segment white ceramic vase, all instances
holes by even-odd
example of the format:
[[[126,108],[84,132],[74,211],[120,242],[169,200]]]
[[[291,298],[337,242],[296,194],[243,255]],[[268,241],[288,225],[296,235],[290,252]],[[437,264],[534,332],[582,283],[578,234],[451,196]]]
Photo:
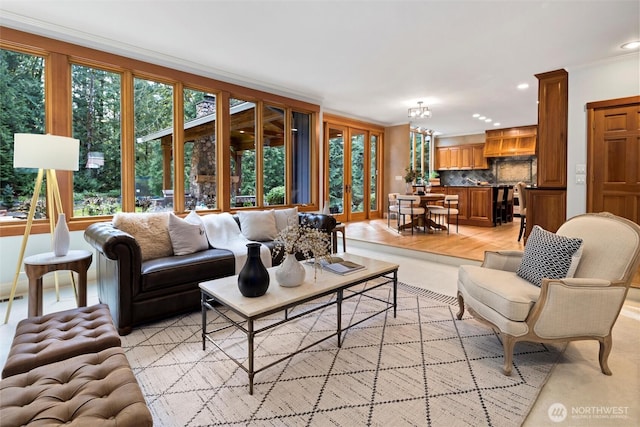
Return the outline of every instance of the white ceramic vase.
[[[66,217],[64,213],[59,213],[58,220],[53,234],[52,241],[52,248],[55,256],[61,257],[67,255],[69,250],[70,242],[70,233],[66,221]]]
[[[306,271],[302,263],[297,260],[294,254],[287,254],[281,265],[276,269],[275,276],[280,286],[287,287],[295,287],[300,285],[304,282]]]

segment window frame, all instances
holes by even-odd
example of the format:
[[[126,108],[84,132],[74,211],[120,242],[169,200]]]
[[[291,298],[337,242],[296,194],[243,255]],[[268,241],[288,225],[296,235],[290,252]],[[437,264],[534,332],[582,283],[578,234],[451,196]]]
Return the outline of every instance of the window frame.
[[[242,99],[251,99],[262,108],[262,103],[277,106],[284,109],[287,128],[285,135],[290,146],[289,130],[291,126],[288,117],[292,110],[311,114],[312,131],[310,136],[312,148],[311,203],[291,205],[288,199],[278,207],[297,206],[303,211],[317,210],[319,206],[319,159],[320,133],[319,124],[320,106],[315,104],[257,90],[203,76],[118,55],[70,43],[2,27],[0,34],[0,48],[40,56],[45,59],[45,128],[48,133],[71,137],[72,128],[71,64],[92,67],[121,74],[121,117],[122,211],[135,212],[135,205],[133,99],[133,78],[138,77],[172,85],[174,101],[173,110],[173,129],[184,129],[183,104],[183,87],[217,94],[216,138],[220,139],[218,162],[218,207],[213,211],[233,211],[229,199],[230,163],[222,154],[229,151],[229,130],[230,116],[229,109],[221,107],[228,104],[231,94]],[[183,171],[184,153],[181,145],[184,141],[184,133],[174,131],[172,144],[174,175],[174,212],[178,214],[184,213],[184,183],[183,174],[176,171]],[[58,170],[58,178],[64,212],[73,214],[73,173]],[[107,220],[110,216],[74,217],[69,214],[71,231],[84,229],[91,223]],[[20,235],[24,233],[26,221],[0,222],[0,236]],[[48,221],[38,220],[34,224],[30,234],[49,233]],[[286,168],[286,187],[288,193],[293,170],[287,153]],[[261,171],[257,169],[258,192],[262,191]],[[255,209],[264,208],[260,198]],[[262,123],[259,118],[255,126],[261,130]]]

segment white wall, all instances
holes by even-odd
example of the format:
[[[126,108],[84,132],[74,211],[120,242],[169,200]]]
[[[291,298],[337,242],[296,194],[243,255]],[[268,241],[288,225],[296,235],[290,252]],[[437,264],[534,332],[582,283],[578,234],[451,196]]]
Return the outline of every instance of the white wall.
[[[586,67],[581,67],[573,69],[567,68],[569,76],[568,89],[568,151],[567,172],[568,176],[567,195],[567,219],[586,212],[587,194],[586,185],[576,185],[575,180],[576,164],[587,164],[587,122],[586,103],[640,95],[640,53],[637,52]]]

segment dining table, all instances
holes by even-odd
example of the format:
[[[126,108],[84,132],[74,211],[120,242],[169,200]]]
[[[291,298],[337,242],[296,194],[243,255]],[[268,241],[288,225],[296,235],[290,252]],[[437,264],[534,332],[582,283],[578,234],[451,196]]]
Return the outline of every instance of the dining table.
[[[436,203],[445,199],[445,194],[426,192],[422,194],[419,193],[415,194],[420,196],[420,207],[424,207],[426,212],[424,216],[417,215],[408,223],[404,224],[399,227],[399,230],[410,229],[413,227],[427,227],[424,229],[441,230],[446,230],[447,228],[445,225],[439,224],[428,217],[428,210],[427,206],[430,204]]]

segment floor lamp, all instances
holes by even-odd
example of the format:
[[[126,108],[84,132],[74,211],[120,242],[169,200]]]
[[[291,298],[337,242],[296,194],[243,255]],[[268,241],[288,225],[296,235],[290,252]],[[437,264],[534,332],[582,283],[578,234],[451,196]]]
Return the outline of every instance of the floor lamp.
[[[28,134],[19,133],[14,135],[14,168],[37,168],[38,172],[19,255],[18,262],[12,286],[4,324],[8,321],[14,297],[28,239],[35,216],[35,211],[44,177],[46,179],[47,205],[50,227],[52,236],[58,214],[63,212],[62,203],[55,170],[68,170],[77,171],[79,162],[79,140],[67,137],[50,135]],[[59,299],[57,276],[56,277],[56,293]]]

